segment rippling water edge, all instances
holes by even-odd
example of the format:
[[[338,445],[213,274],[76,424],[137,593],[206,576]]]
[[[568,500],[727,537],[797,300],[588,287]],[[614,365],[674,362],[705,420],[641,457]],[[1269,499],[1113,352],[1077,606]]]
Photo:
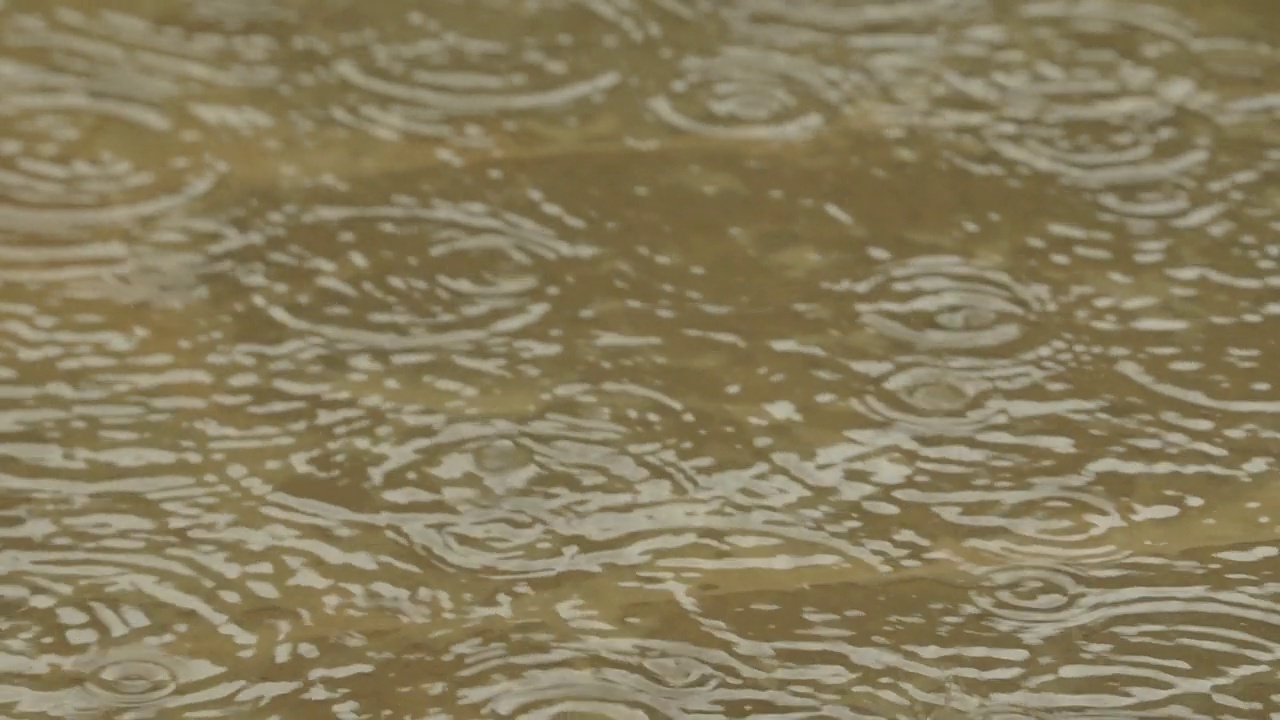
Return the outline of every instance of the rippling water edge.
[[[1280,715],[1280,42],[1280,20],[1263,1],[959,0],[384,0],[0,0],[0,716],[16,718],[833,718],[857,720],[1258,720]]]

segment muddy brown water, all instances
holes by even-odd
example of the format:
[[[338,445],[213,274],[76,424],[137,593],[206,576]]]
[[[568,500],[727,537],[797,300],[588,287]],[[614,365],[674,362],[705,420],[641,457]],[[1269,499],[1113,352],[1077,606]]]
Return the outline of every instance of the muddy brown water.
[[[700,719],[983,720],[1277,720],[1280,706],[1280,17],[1268,3],[1102,0],[457,0],[0,0],[0,718]]]

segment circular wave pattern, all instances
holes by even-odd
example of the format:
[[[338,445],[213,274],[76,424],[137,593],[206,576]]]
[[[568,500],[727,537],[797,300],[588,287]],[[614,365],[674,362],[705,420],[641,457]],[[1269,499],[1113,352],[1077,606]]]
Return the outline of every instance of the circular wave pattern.
[[[90,706],[125,709],[152,708],[174,701],[184,685],[199,679],[199,674],[193,673],[194,663],[146,647],[135,647],[101,653],[92,653],[77,659],[72,670],[86,678],[81,686]]]
[[[509,119],[532,113],[567,113],[584,104],[596,102],[623,83],[623,76],[615,70],[595,70],[576,74],[562,57],[563,47],[545,48],[518,31],[507,37],[469,35],[463,28],[420,12],[408,12],[401,27],[408,37],[373,29],[344,34],[328,67],[316,74],[318,79],[340,83],[352,91],[350,100],[329,107],[332,118],[384,140],[395,141],[416,136],[447,140],[464,145],[490,145],[494,140],[486,126],[498,115]],[[498,18],[478,7],[470,16],[489,18],[489,26],[509,29],[510,13],[500,13]],[[468,19],[483,29],[487,24]]]
[[[928,507],[937,516],[958,527],[964,545],[990,553],[999,558],[1024,563],[1048,562],[1069,563],[1073,566],[1118,561],[1131,552],[1108,540],[1108,536],[1129,524],[1118,505],[1103,495],[1081,488],[1047,485],[1032,490],[1014,489],[992,491],[972,489],[949,492],[929,492],[906,488],[894,492],[894,498]]]
[[[1046,287],[1020,282],[1005,272],[950,255],[922,255],[883,264],[863,280],[840,279],[822,283],[825,290],[853,296],[858,323],[877,335],[921,355],[895,355],[890,363],[870,363],[864,371],[875,385],[852,404],[869,417],[916,434],[952,434],[980,432],[1016,418],[1051,414],[1065,410],[1042,392],[1057,371],[1060,340],[1040,336],[1041,319],[1058,309]]]
[[[786,0],[748,0],[727,5],[723,9],[737,43],[821,57],[850,77],[858,77],[857,92],[843,101],[849,117],[856,116],[888,130],[931,110],[933,90],[937,68],[947,63],[947,50],[958,30],[971,25],[988,4],[980,0],[904,0],[885,2],[862,0],[854,3],[826,0],[799,3]]]
[[[1202,568],[1155,568],[1147,561],[1144,567],[1130,567],[1110,580],[1099,579],[1089,595],[1087,611],[1019,631],[1027,641],[1060,647],[1055,676],[1045,678],[1036,690],[1021,692],[1020,697],[1046,709],[1085,705],[1073,696],[1106,694],[1086,706],[1133,707],[1136,700],[1152,710],[1143,717],[1168,717],[1172,707],[1206,709],[1205,717],[1235,716],[1244,718],[1275,707],[1274,697],[1260,686],[1274,685],[1273,659],[1280,650],[1280,615],[1265,582],[1241,573],[1234,576],[1231,589],[1205,586]],[[1082,713],[1083,717],[1107,717],[1104,712]]]
[[[680,428],[692,427],[693,417],[683,406],[654,392],[614,382],[596,386],[576,382],[547,391],[530,412],[520,416],[423,418],[397,432],[369,434],[367,428],[326,444],[325,448],[292,454],[289,464],[299,476],[271,498],[279,507],[304,510],[303,505],[339,496],[340,511],[356,524],[383,526],[391,536],[443,565],[498,576],[551,574],[566,565],[596,568],[663,550],[662,529],[647,524],[662,514],[662,506],[690,488],[671,445]],[[638,537],[633,548],[627,538]]]
[[[879,385],[885,393],[869,396],[864,400],[866,412],[895,424],[921,429],[932,428],[942,431],[962,432],[979,428],[995,420],[999,415],[998,409],[984,401],[984,396],[995,388],[980,376],[937,367],[918,366],[905,369],[890,375]]]
[[[1090,336],[1099,345],[1124,347],[1108,365],[1136,393],[1158,398],[1163,404],[1193,416],[1220,417],[1230,416],[1264,419],[1280,412],[1280,384],[1276,383],[1268,358],[1273,354],[1271,339],[1280,328],[1280,309],[1266,301],[1280,286],[1280,278],[1255,277],[1239,272],[1225,272],[1209,266],[1197,264],[1180,267],[1166,266],[1162,273],[1164,280],[1178,284],[1175,292],[1121,294],[1101,291],[1077,308],[1075,318],[1087,326],[1080,337]]]
[[[27,657],[25,670],[6,669],[0,676],[0,702],[18,702],[17,708],[56,717],[97,717],[104,713],[126,712],[151,714],[167,708],[189,709],[234,705],[234,697],[246,684],[229,680],[225,668],[202,657],[185,655],[177,648],[198,635],[204,645],[201,652],[232,653],[242,649],[248,633],[230,622],[225,628],[216,627],[217,613],[212,607],[178,589],[183,582],[172,584],[158,579],[172,562],[132,560],[123,555],[114,563],[99,552],[67,553],[64,559],[47,561],[18,560],[19,572],[12,574],[0,588],[0,604],[16,622],[5,622],[3,637],[9,649]],[[73,596],[64,581],[73,577],[79,584]],[[73,576],[76,562],[83,571]]]
[[[851,400],[854,407],[867,417],[912,434],[931,435],[951,435],[977,432],[1003,425],[1012,419],[1050,415],[1065,408],[1052,403],[1040,403],[1027,396],[1027,392],[1043,384],[1051,371],[1015,361],[1011,363],[989,363],[979,360],[956,358],[946,364],[918,362],[873,376],[873,389]]]
[[[13,14],[7,23],[6,46],[32,56],[39,65],[31,65],[27,77],[39,77],[60,87],[90,87],[95,93],[155,101],[199,90],[267,87],[279,83],[281,72],[273,63],[278,41],[268,35],[245,32],[192,32],[183,25],[184,18],[169,18],[178,22],[157,22],[150,18],[112,10],[85,13],[69,7],[57,7],[44,14]]]
[[[1203,175],[1226,146],[1196,115],[1209,85],[1182,77],[1188,27],[1153,6],[1104,0],[1010,3],[975,0],[743,0],[723,9],[699,0],[433,3],[429,17],[403,15],[406,3],[338,3],[275,33],[325,67],[259,107],[273,128],[325,111],[382,138],[426,136],[479,145],[543,132],[582,148],[586,112],[623,148],[641,108],[595,105],[636,90],[668,132],[746,140],[806,139],[851,116],[867,86],[950,67],[971,116],[946,106],[932,118],[985,147],[960,160],[981,171],[1039,173],[1063,182],[1027,183],[1014,201],[1061,215],[1100,202],[1078,220],[1136,236],[1134,265],[1078,244],[1006,271],[965,258],[921,256],[870,269],[866,282],[822,289],[828,257],[850,257],[892,218],[859,199],[908,164],[927,173],[935,136],[847,159],[794,144],[773,163],[715,142],[712,161],[673,184],[666,155],[608,156],[618,193],[584,188],[595,245],[575,243],[551,213],[523,217],[478,204],[395,200],[370,208],[359,191],[320,208],[309,197],[364,181],[406,143],[360,143],[334,154],[319,134],[296,137],[317,155],[289,189],[251,184],[191,203],[220,168],[185,160],[198,135],[134,99],[198,87],[213,93],[205,117],[246,84],[222,59],[221,41],[98,13],[28,24],[30,57],[59,55],[94,77],[0,92],[0,350],[0,585],[0,714],[22,717],[268,716],[731,717],[984,717],[994,720],[1143,717],[1261,717],[1275,710],[1280,611],[1275,600],[1273,373],[1274,197],[1206,207]],[[413,171],[384,180],[505,197],[563,185],[531,161],[517,173],[421,163],[437,142],[405,156]],[[187,216],[223,200],[276,207],[248,234]],[[694,18],[752,17],[754,36],[710,32],[665,34],[664,16]],[[676,83],[619,74],[641,49],[649,59],[688,58]],[[1236,109],[1264,121],[1276,112],[1274,81],[1245,61],[1253,101]],[[750,249],[785,245],[795,272],[772,281]],[[1247,193],[1266,185],[1244,157],[1213,180]],[[156,83],[112,95],[107,74],[154,66]],[[1009,221],[1002,198],[973,193],[963,215]],[[647,48],[618,48],[581,27],[600,18]],[[805,219],[825,212],[849,228],[808,239]],[[992,51],[977,69],[936,60],[978,45]],[[1213,253],[1251,233],[1252,265]],[[939,699],[953,677],[990,703]],[[707,181],[724,202],[687,204],[690,185]],[[351,33],[305,36],[335,18],[363,23]],[[786,239],[752,238],[754,223],[785,227],[799,219]],[[285,151],[248,164],[290,175]],[[230,287],[224,312],[189,302]],[[199,27],[236,28],[202,5]],[[1105,299],[1088,289],[1110,282],[1134,293]],[[974,587],[970,556],[994,566]],[[921,193],[922,213],[956,207]],[[1147,232],[1170,217],[1187,235]],[[0,59],[0,86],[20,63]],[[1044,271],[1061,296],[1030,280]],[[929,245],[974,248],[955,236]],[[606,243],[624,251],[597,265]]]
[[[173,120],[148,105],[68,91],[8,93],[0,101],[0,180],[0,228],[30,239],[29,247],[6,250],[10,264],[55,262],[110,252],[112,248],[76,235],[100,226],[121,226],[177,208],[210,191],[221,175],[220,168],[204,159],[194,159],[177,135]],[[70,241],[59,237],[70,232]]]
[[[649,109],[658,119],[679,132],[705,136],[757,140],[795,141],[810,138],[826,126],[830,118],[856,90],[850,76],[818,64],[813,60],[776,51],[746,46],[728,46],[714,56],[688,58],[681,63],[685,74],[670,83],[666,93],[652,97],[648,102]]]
[[[240,265],[240,281],[253,292],[252,301],[288,329],[351,347],[395,351],[472,347],[515,337],[538,323],[551,309],[559,288],[552,279],[572,277],[572,263],[595,256],[595,247],[571,243],[531,220],[482,205],[438,202],[428,206],[318,207],[272,228],[264,247],[252,249],[256,257]]]
[[[888,266],[866,281],[831,285],[832,289],[857,293],[855,307],[863,324],[892,339],[909,344],[920,350],[968,351],[1007,346],[1021,338],[1040,317],[1054,309],[1044,288],[1021,283],[1003,271],[974,265],[957,256],[921,256]]]
[[[318,448],[308,444],[288,458],[297,476],[279,489],[295,499],[318,500],[325,496],[342,495],[349,510],[360,511],[374,505],[393,513],[405,511],[421,516],[480,512],[526,494],[563,490],[562,483],[575,473],[591,488],[602,492],[623,491],[610,485],[610,475],[621,474],[623,483],[653,479],[655,484],[628,487],[647,496],[664,497],[674,492],[682,471],[667,458],[672,439],[697,428],[693,414],[677,402],[647,389],[614,382],[600,384],[570,383],[536,395],[519,412],[502,406],[490,414],[451,416],[423,406],[410,408],[411,425],[395,418],[403,406],[401,397],[387,406],[387,414],[340,413],[341,403],[317,404],[316,411],[342,417]],[[580,466],[559,468],[552,459],[561,454],[576,461]],[[290,427],[305,427],[294,414]],[[628,451],[616,446],[628,442]]]
[[[831,565],[850,558],[880,566],[879,559],[856,542],[829,535],[777,503],[790,499],[794,483],[771,475],[767,463],[748,468],[710,467],[686,448],[707,418],[655,393],[613,382],[597,386],[565,385],[548,394],[540,408],[526,417],[422,418],[408,434],[360,432],[328,443],[324,449],[292,453],[287,464],[293,476],[266,499],[281,509],[381,529],[401,546],[461,576],[501,579],[552,577],[558,573],[644,565],[654,561],[708,571],[732,554],[724,566]],[[788,558],[777,559],[776,548],[788,546]]]
[[[1049,627],[1063,628],[1086,611],[1087,587],[1083,585],[1078,574],[1063,567],[1043,566],[1013,566],[995,569],[987,573],[985,586],[973,594],[972,598],[975,605],[996,620],[1016,629],[1034,629],[1040,632]]]
[[[539,642],[535,650],[517,654],[508,649],[496,658],[493,652],[475,653],[476,659],[457,672],[462,703],[476,712],[526,720],[582,718],[674,718],[708,714],[734,714],[748,704],[757,716],[764,712],[821,711],[822,704],[780,681],[770,681],[766,674],[730,653],[703,649],[685,642],[599,637],[554,643]],[[750,690],[739,687],[744,677],[760,685]]]
[[[44,401],[44,413],[6,414],[6,436],[0,444],[0,509],[10,508],[13,495],[40,507],[21,525],[0,520],[5,576],[0,582],[0,642],[15,661],[0,669],[0,704],[50,718],[242,713],[287,693],[296,701],[306,690],[296,683],[264,680],[276,665],[292,664],[282,672],[302,678],[332,666],[342,630],[383,631],[398,620],[387,611],[361,612],[334,605],[353,595],[351,585],[380,590],[397,581],[414,588],[419,579],[398,575],[413,568],[388,556],[375,556],[379,538],[362,537],[348,553],[326,531],[318,533],[256,497],[263,481],[244,477],[246,468],[218,457],[216,443],[199,443],[182,428],[190,400],[165,386],[165,371],[145,376],[153,404],[120,387],[104,397],[85,393]],[[297,428],[274,426],[274,439],[287,439]],[[297,583],[325,592],[296,592]],[[199,417],[217,413],[205,404]],[[59,413],[58,402],[75,409]]]
[[[257,238],[241,232],[229,223],[210,218],[190,219],[176,217],[161,219],[129,228],[117,239],[96,241],[104,251],[93,255],[61,252],[31,255],[32,260],[43,260],[9,270],[0,264],[0,279],[52,284],[61,298],[177,309],[186,306],[207,296],[204,276],[219,269],[217,258],[256,242]],[[94,243],[86,243],[79,248],[83,249]],[[65,244],[62,251],[73,247]],[[6,251],[0,249],[0,259]]]
[[[969,127],[1003,163],[1005,171],[1040,173],[1085,190],[1114,211],[1139,216],[1184,215],[1195,210],[1192,178],[1209,163],[1213,150],[1213,130],[1198,121],[1198,112],[1211,104],[1213,98],[1190,78],[1160,73],[1148,58],[1168,55],[1169,46],[1179,47],[1188,41],[1182,19],[1147,5],[1127,11],[1110,2],[1074,3],[1045,2],[1021,5],[1019,21],[1008,29],[1006,43],[994,47],[975,38],[968,50],[980,71],[970,74],[949,70],[944,73],[946,92],[955,101],[935,119],[944,125]],[[993,168],[972,157],[960,160],[988,175]],[[993,69],[990,58],[1000,58]]]

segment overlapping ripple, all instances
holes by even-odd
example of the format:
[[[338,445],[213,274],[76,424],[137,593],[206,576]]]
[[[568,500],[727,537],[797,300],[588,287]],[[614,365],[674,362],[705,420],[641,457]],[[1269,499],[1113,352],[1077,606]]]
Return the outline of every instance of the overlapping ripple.
[[[940,351],[963,351],[1010,345],[1024,336],[1043,314],[1054,309],[1045,287],[1022,284],[1002,270],[974,265],[956,256],[921,256],[886,266],[866,281],[856,281],[832,288],[855,293],[859,298],[855,307],[863,323],[885,335],[921,350]]]
[[[724,12],[738,41],[765,47],[795,51],[802,50],[806,55],[829,61],[828,72],[858,81],[858,94],[847,99],[845,107],[851,118],[860,115],[895,117],[920,111],[928,96],[929,80],[947,56],[947,46],[954,42],[954,34],[969,22],[968,18],[987,3],[964,0],[914,0],[907,2],[788,2],[777,0],[745,0],[726,5]]]
[[[196,554],[155,552],[155,541],[170,532],[164,516],[220,494],[191,472],[192,457],[159,448],[121,447],[114,452],[59,454],[55,447],[16,442],[3,445],[6,462],[0,485],[6,497],[25,495],[49,510],[60,508],[58,523],[46,520],[10,528],[2,561],[6,571],[0,592],[6,615],[1,636],[12,661],[6,664],[0,686],[1,701],[21,712],[73,718],[127,710],[154,712],[164,708],[226,707],[248,683],[225,675],[227,658],[251,655],[256,639],[253,629],[238,625],[234,605],[216,594],[225,578]],[[73,479],[84,472],[112,472],[124,476],[115,482],[95,483]],[[129,479],[129,470],[149,467],[146,478]]]
[[[1145,273],[1123,283],[1099,284],[1095,293],[1081,299],[1077,316],[1087,325],[1089,334],[1101,344],[1117,343],[1123,335],[1126,350],[1115,354],[1114,371],[1129,384],[1125,394],[1157,396],[1177,407],[1177,412],[1213,423],[1220,418],[1228,425],[1247,420],[1264,424],[1279,408],[1271,366],[1264,360],[1274,353],[1273,328],[1277,326],[1277,312],[1270,300],[1280,280],[1271,275],[1248,275],[1235,263],[1227,263],[1233,273],[1199,265],[1176,266],[1172,262],[1162,268],[1160,282],[1154,282]]]
[[[522,32],[519,19],[537,26],[575,18],[566,10],[544,13],[530,5],[512,12],[501,4],[489,2],[438,8],[444,12],[426,12],[402,2],[379,7],[376,25],[356,16],[344,27],[341,15],[326,19],[326,26],[308,48],[322,53],[323,63],[297,79],[300,92],[321,88],[329,119],[387,141],[421,138],[447,140],[457,148],[475,147],[498,148],[497,142],[511,133],[529,138],[537,117],[564,117],[597,105],[623,83],[623,73],[598,63],[608,56],[596,37],[563,34],[548,37]]]
[[[198,150],[174,134],[175,122],[158,108],[130,100],[94,96],[75,89],[59,90],[28,89],[6,93],[0,104],[7,139],[0,139],[0,156],[5,166],[0,175],[0,228],[35,246],[11,251],[15,261],[57,253],[44,238],[59,231],[83,231],[94,226],[127,224],[176,208],[209,191],[221,175],[220,163],[201,156]],[[93,245],[71,241],[59,248],[68,255],[93,253]]]
[[[1182,202],[1193,180],[1213,156],[1214,130],[1200,115],[1211,107],[1215,98],[1183,71],[1178,54],[1189,40],[1193,28],[1181,17],[1160,7],[1104,2],[1070,3],[1025,3],[1015,10],[1017,19],[1007,25],[977,25],[965,32],[976,41],[968,67],[982,69],[969,74],[961,64],[952,65],[942,74],[957,100],[951,115],[937,117],[941,124],[969,125],[996,162],[964,155],[977,173],[1039,173],[1096,194],[1113,207]],[[1150,58],[1163,59],[1157,67]]]
[[[829,119],[858,91],[858,78],[835,68],[824,67],[805,57],[746,46],[728,46],[714,57],[690,58],[683,61],[683,74],[669,84],[667,92],[653,97],[648,102],[649,109],[659,119],[680,132],[711,137],[762,140],[796,141],[812,137],[826,126]]]
[[[861,412],[883,423],[917,433],[972,434],[1028,419],[1077,410],[1083,407],[1078,401],[1059,399],[1060,386],[1055,377],[1062,366],[1063,340],[1042,329],[1041,318],[1054,312],[1056,303],[1046,285],[1020,282],[999,269],[954,256],[921,255],[900,260],[885,260],[853,277],[823,283],[839,299],[850,296],[859,327],[892,344],[892,353],[886,362],[851,364],[863,368],[874,384],[874,391],[852,401]]]
[[[954,0],[733,0],[115,3],[0,0],[0,706],[12,717],[695,717],[1253,720],[1280,715],[1275,390],[1280,215],[1276,30],[1258,3]]]
[[[1019,704],[1053,713],[1078,707],[1073,696],[1083,691],[1093,694],[1095,704],[1153,715],[1181,708],[1188,717],[1251,717],[1250,713],[1275,712],[1276,699],[1254,689],[1267,683],[1277,652],[1277,609],[1263,588],[1267,581],[1242,575],[1229,589],[1204,582],[1194,570],[1163,568],[1164,581],[1149,582],[1152,570],[1131,566],[1109,576],[1096,574],[1090,578],[1058,568],[1018,567],[992,573],[987,588],[975,595],[975,602],[998,626],[1059,655],[1054,676],[1040,678],[1017,694]],[[1185,579],[1183,585],[1170,581],[1177,576]],[[1233,694],[1248,688],[1248,694]]]
[[[787,543],[792,549],[785,566],[828,565],[854,560],[875,566],[882,561],[854,539],[827,535],[785,502],[811,493],[770,473],[768,465],[706,472],[702,460],[690,452],[710,416],[690,411],[674,401],[620,385],[598,387],[569,385],[555,389],[535,411],[522,418],[454,418],[444,415],[424,416],[390,435],[346,423],[351,433],[320,450],[304,450],[291,458],[289,466],[311,484],[291,483],[267,498],[287,509],[381,529],[437,567],[495,577],[551,577],[557,574],[657,564],[675,571],[682,567],[706,571],[775,565],[772,548]],[[360,506],[335,507],[328,497],[368,492]],[[825,494],[839,494],[839,489],[818,487]]]
[[[91,5],[88,11],[68,6],[38,7],[42,12],[12,13],[4,27],[5,45],[19,64],[12,75],[42,76],[66,89],[77,89],[108,95],[123,96],[143,101],[160,101],[198,91],[263,87],[277,83],[283,75],[274,57],[280,46],[270,35],[247,32],[225,33],[193,28],[182,17],[152,18]]]
[[[543,318],[562,289],[562,278],[573,278],[570,266],[599,252],[586,242],[566,240],[558,231],[533,220],[478,203],[420,202],[405,199],[379,206],[328,206],[281,211],[256,257],[240,261],[235,272],[256,306],[283,327],[353,349],[382,350],[407,353],[447,347],[460,349],[511,342]]]

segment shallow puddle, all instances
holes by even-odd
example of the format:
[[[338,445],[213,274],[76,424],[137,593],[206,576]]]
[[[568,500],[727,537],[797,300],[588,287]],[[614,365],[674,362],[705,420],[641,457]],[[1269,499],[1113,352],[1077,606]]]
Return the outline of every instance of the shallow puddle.
[[[430,0],[0,0],[0,716],[15,718],[770,718],[866,720],[1280,720],[1280,20],[1264,1],[1098,0]]]

